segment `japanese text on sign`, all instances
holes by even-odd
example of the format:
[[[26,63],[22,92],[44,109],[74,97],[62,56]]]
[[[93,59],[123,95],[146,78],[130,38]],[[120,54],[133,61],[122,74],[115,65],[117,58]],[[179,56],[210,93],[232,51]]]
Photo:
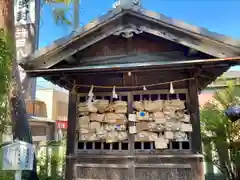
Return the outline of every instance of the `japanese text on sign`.
[[[27,25],[23,26],[18,26],[17,25],[15,34],[16,44],[17,56],[17,60],[22,59],[20,58],[25,58],[26,56],[30,54],[32,49],[30,48],[29,47],[29,43],[28,41],[29,37],[28,33],[29,29],[30,28],[26,27]]]
[[[33,23],[35,22],[35,19],[34,14],[35,10],[34,1],[32,0],[15,0],[15,24],[19,24],[23,25]]]
[[[23,142],[17,142],[3,147],[3,165],[2,163],[3,170],[32,170],[33,166],[33,164],[34,150],[33,145]]]

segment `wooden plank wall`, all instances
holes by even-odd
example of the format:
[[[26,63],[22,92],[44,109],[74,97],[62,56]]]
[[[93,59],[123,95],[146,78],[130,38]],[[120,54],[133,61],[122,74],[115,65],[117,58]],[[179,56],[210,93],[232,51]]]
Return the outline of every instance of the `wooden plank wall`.
[[[113,35],[85,49],[81,52],[79,52],[76,56],[77,59],[81,58],[92,57],[114,56],[127,54],[131,54],[136,53],[134,54],[145,53],[156,53],[174,51],[185,51],[187,48],[179,44],[174,43],[163,39],[151,39],[151,40],[145,37],[140,35],[136,35],[129,39],[124,38],[120,36],[113,36]]]

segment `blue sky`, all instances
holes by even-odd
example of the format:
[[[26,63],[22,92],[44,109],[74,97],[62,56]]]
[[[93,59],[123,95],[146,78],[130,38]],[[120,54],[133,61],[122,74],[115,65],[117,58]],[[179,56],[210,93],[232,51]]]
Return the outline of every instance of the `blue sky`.
[[[159,12],[167,16],[177,19],[182,20],[188,23],[199,26],[204,27],[212,31],[231,36],[236,39],[240,39],[240,15],[239,11],[240,7],[240,0],[142,0],[142,4],[144,8],[154,11]],[[41,11],[40,34],[39,46],[41,47],[45,46],[49,44],[53,41],[66,35],[70,33],[72,29],[72,27],[63,26],[55,24],[52,13],[53,5],[43,5]],[[81,0],[80,9],[80,25],[84,25],[99,16],[104,14],[111,9],[114,2],[114,0]],[[240,70],[240,68],[236,69]]]

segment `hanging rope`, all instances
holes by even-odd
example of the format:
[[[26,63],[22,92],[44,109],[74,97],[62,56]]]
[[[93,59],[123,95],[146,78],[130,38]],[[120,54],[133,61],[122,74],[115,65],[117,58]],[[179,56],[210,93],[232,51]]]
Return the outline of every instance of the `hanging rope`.
[[[152,84],[145,85],[131,86],[117,86],[113,85],[113,86],[108,86],[94,85],[94,89],[95,88],[108,89],[113,89],[111,88],[115,87],[115,89],[136,89],[140,88],[142,89],[143,87],[148,88],[146,87],[151,87],[155,86],[168,84],[173,83],[183,82],[186,81],[192,80],[195,78],[191,77],[193,78],[188,78],[176,80],[171,81],[167,82],[156,83]],[[82,87],[91,88],[93,85],[74,85],[77,87]]]

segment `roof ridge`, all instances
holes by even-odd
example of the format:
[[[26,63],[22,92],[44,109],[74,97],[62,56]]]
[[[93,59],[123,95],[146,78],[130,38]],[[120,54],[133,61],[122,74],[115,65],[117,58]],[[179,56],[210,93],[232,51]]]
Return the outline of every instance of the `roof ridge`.
[[[133,5],[132,8],[117,7],[115,8],[110,9],[107,13],[95,19],[90,21],[84,26],[78,28],[78,30],[74,30],[68,35],[58,39],[54,41],[50,44],[62,44],[64,40],[64,42],[68,41],[70,37],[73,37],[81,34],[89,30],[96,25],[97,22],[101,22],[106,21],[110,19],[120,13],[124,11],[131,11],[139,13],[139,12],[143,15],[153,18],[167,24],[195,33],[199,35],[205,36],[209,38],[226,44],[235,47],[240,47],[240,39],[235,39],[230,36],[229,36],[219,33],[212,31],[204,27],[197,26],[186,22],[182,20],[177,19],[166,16],[164,14],[157,12],[148,10],[144,8],[140,8]]]
[[[118,15],[124,15],[124,13],[130,13],[132,12],[136,14],[136,16],[144,16],[148,18],[152,18],[154,20],[172,27],[175,28],[180,28],[179,31],[185,31],[185,33],[193,33],[200,36],[207,38],[210,40],[220,43],[222,43],[233,48],[240,48],[240,40],[236,40],[229,36],[214,32],[208,30],[208,29],[190,24],[185,22],[181,20],[175,19],[168,17],[161,13],[148,10],[138,6],[132,5],[131,8],[118,7],[110,9],[107,13],[89,22],[89,23],[75,31],[73,31],[69,34],[54,41],[50,44],[37,50],[36,52],[23,60],[24,61],[28,59],[36,58],[47,55],[54,52],[54,50],[62,46],[70,43],[80,36],[85,35],[83,34],[92,30],[98,26],[107,23],[108,21],[118,17]]]
[[[133,12],[142,13],[142,14],[151,18],[153,18],[167,24],[180,28],[184,30],[188,30],[189,31],[203,36],[208,37],[214,40],[217,40],[223,43],[230,45],[234,47],[240,47],[240,39],[235,39],[230,36],[225,35],[217,32],[211,31],[208,29],[207,28],[191,24],[192,23],[186,23],[185,21],[173,18],[166,16],[163,14],[158,12],[152,11],[149,10],[144,8],[139,8],[141,9],[132,9]]]

